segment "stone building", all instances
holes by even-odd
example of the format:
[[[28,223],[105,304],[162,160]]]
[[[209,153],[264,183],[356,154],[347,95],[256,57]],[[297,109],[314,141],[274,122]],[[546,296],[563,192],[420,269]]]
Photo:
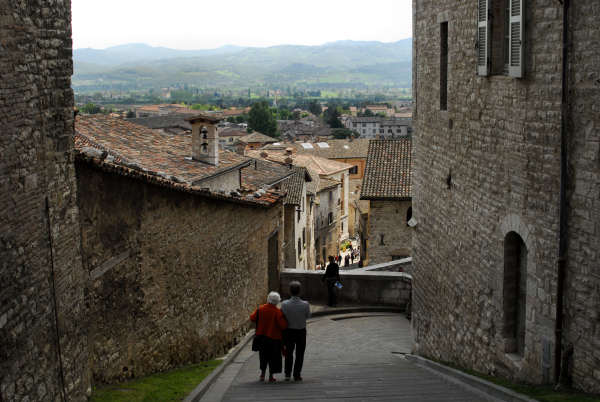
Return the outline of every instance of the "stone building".
[[[598,79],[600,2],[593,0],[551,2],[546,0],[469,2],[413,0],[414,23],[413,94],[415,98],[414,179],[414,216],[418,222],[413,237],[414,298],[413,303],[413,323],[418,353],[483,372],[535,383],[570,380],[576,388],[600,393],[600,277],[598,270],[600,235],[600,83]]]
[[[403,118],[401,119],[378,117],[349,117],[343,120],[344,126],[349,129],[358,132],[362,138],[372,139],[377,138],[392,138],[408,136],[411,131],[411,120]]]
[[[283,263],[283,219],[282,194],[268,188],[290,176],[290,171],[260,169],[259,175],[252,161],[230,152],[218,152],[218,136],[214,118],[205,116],[191,117],[192,135],[165,135],[125,121],[104,116],[80,116],[76,122],[76,164],[84,272],[89,279],[86,289],[90,315],[95,318],[88,323],[90,363],[94,383],[106,383],[126,379],[208,359],[223,354],[247,331],[247,316],[271,289],[279,289],[278,275]],[[256,188],[244,188],[243,183],[252,183]]]
[[[243,170],[242,183],[244,188],[256,191],[263,189],[272,189],[285,194],[283,198],[284,212],[284,233],[283,238],[284,268],[309,269],[308,244],[312,241],[314,234],[312,227],[309,223],[312,218],[311,210],[312,198],[308,192],[308,185],[313,180],[307,169],[293,166],[288,164],[281,164],[262,159],[253,159],[250,166]]]
[[[412,140],[407,138],[392,140],[370,140],[365,176],[361,192],[361,199],[370,201],[370,206],[367,224],[367,230],[361,243],[361,257],[365,265],[371,265],[386,262],[411,256],[413,230],[408,223],[412,216],[411,177],[412,173],[411,164]]]
[[[30,0],[26,2],[0,2],[0,181],[0,401],[49,400],[83,401],[91,390],[88,374],[87,333],[80,323],[85,322],[87,315],[84,299],[85,276],[82,267],[75,173],[73,161],[73,95],[70,78],[72,74],[70,1],[56,2],[51,5],[45,1]]]
[[[339,139],[337,140],[328,140],[323,142],[305,143],[277,143],[268,145],[263,148],[268,152],[270,150],[283,151],[290,148],[294,153],[314,155],[319,157],[328,159],[347,164],[353,166],[349,169],[348,182],[348,233],[351,238],[361,233],[363,229],[360,225],[361,218],[361,214],[367,216],[369,208],[369,201],[360,201],[360,192],[363,181],[366,163],[369,143],[369,139]]]
[[[235,145],[237,152],[241,155],[245,155],[247,151],[255,150],[261,148],[266,145],[277,142],[277,139],[263,134],[258,132],[254,132],[241,137],[240,137],[235,141]]]
[[[246,154],[254,158],[259,158],[285,164],[291,164],[295,166],[307,168],[313,181],[307,188],[308,194],[313,196],[311,205],[309,205],[308,212],[312,217],[312,224],[314,228],[314,245],[309,244],[309,250],[314,246],[314,258],[315,264],[324,264],[327,255],[335,255],[338,251],[340,240],[348,238],[348,193],[349,181],[348,176],[351,165],[307,154],[294,153],[291,148],[284,151],[276,150],[264,150],[250,151]],[[308,269],[312,269],[315,265],[310,265]]]

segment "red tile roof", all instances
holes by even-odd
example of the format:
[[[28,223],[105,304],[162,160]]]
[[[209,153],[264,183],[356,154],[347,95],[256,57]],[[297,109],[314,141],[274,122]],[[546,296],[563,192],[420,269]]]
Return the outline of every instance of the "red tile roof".
[[[399,138],[401,139],[379,140],[370,140],[369,149],[361,193],[361,199],[370,200],[407,200],[411,199],[412,174],[412,161],[411,156],[412,140],[409,138]]]
[[[240,169],[250,163],[249,159],[231,152],[221,151],[219,155],[219,166],[214,166],[191,159],[191,134],[186,134],[174,136],[160,133],[124,120],[102,115],[77,116],[75,124],[75,148],[79,159],[90,163],[107,171],[137,178],[166,187],[197,194],[246,203],[269,205],[279,200],[283,195],[276,192],[263,192],[257,197],[253,194],[245,194],[228,195],[213,193],[202,189],[202,181],[230,170]]]

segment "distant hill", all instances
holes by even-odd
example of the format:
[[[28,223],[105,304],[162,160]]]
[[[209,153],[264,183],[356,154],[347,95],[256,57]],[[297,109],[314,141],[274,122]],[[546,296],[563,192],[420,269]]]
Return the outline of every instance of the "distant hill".
[[[256,86],[282,87],[297,86],[320,88],[350,87],[410,87],[411,75],[412,39],[390,43],[343,41],[329,43],[319,46],[282,45],[265,48],[246,48],[229,46],[208,50],[179,50],[149,46],[144,44],[128,44],[100,50],[92,49],[75,49],[74,54],[74,65],[73,88],[80,91],[119,88],[125,90],[164,87],[184,84],[207,88],[244,88]]]

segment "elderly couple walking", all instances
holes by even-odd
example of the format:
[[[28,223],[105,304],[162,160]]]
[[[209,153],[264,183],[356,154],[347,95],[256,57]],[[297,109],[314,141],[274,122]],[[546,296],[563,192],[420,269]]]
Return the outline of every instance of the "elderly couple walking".
[[[283,302],[280,310],[277,306],[281,300],[279,293],[275,292],[270,292],[267,298],[267,303],[260,306],[250,315],[250,320],[256,323],[256,329],[255,336],[259,338],[260,381],[264,381],[267,367],[269,368],[269,382],[277,382],[273,375],[282,372],[282,354],[285,354],[285,380],[289,381],[293,371],[293,377],[295,381],[302,381],[301,373],[302,369],[306,344],[306,320],[311,316],[309,303],[300,298],[301,284],[294,280],[290,285],[291,298]]]

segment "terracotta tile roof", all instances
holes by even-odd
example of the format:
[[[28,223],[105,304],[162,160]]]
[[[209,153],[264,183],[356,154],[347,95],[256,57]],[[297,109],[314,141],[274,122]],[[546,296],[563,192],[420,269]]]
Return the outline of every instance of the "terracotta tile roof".
[[[319,192],[332,188],[336,187],[341,184],[341,182],[336,180],[324,178],[321,178],[320,181],[317,192]]]
[[[221,137],[243,137],[247,135],[249,134],[244,130],[242,130],[234,128],[225,128],[223,129],[219,129],[218,133],[220,138]]]
[[[411,156],[412,140],[409,138],[399,138],[401,139],[378,140],[371,140],[369,146],[369,150],[363,183],[361,191],[361,199],[372,200],[404,200],[411,199],[412,173],[412,161]]]
[[[310,171],[322,176],[328,176],[352,168],[352,165],[308,154],[300,154],[296,153],[288,156],[284,151],[272,150],[252,150],[247,152],[247,156],[265,159],[275,162],[282,163],[287,163],[288,158],[291,158],[291,163],[296,166],[308,168]],[[263,156],[266,152],[267,157],[263,157]]]
[[[298,167],[293,167],[295,174],[282,182],[282,190],[286,192],[286,196],[284,200],[284,204],[298,205],[302,205],[302,191],[304,184],[307,180],[311,181],[311,177],[307,169]]]
[[[188,130],[191,130],[192,128],[191,124],[185,120],[188,116],[186,115],[181,115],[173,114],[175,115],[154,116],[135,118],[127,119],[126,121],[144,126],[153,129],[175,128],[180,128]]]
[[[269,144],[262,149],[284,150],[287,148],[293,148],[296,152],[304,154],[310,154],[329,159],[366,158],[368,153],[369,139],[355,139],[351,141],[343,139],[337,139],[323,142],[328,145],[328,147],[324,147],[318,143],[311,143],[312,149],[307,149],[302,146],[301,143],[282,143],[278,145]]]
[[[249,159],[225,150],[219,153],[220,162],[218,167],[191,160],[191,135],[187,134],[175,136],[156,132],[150,129],[124,120],[102,115],[77,116],[75,124],[75,150],[78,158],[106,171],[126,176],[134,177],[161,186],[220,199],[247,204],[272,205],[283,197],[283,193],[269,191],[258,194],[220,194],[211,192],[202,188],[202,180],[236,169],[240,169],[250,163]]]
[[[240,138],[239,141],[246,143],[273,143],[279,141],[275,138],[271,137],[258,132],[254,132],[252,133]]]
[[[100,149],[117,158],[119,162],[133,166],[145,171],[152,172],[167,177],[174,177],[179,181],[191,184],[241,166],[247,162],[247,158],[228,151],[221,151],[219,155],[219,165],[215,166],[202,162],[191,160],[191,134],[175,136],[156,132],[143,126],[138,125],[122,119],[117,119],[102,115],[84,115],[76,117],[75,130],[75,147],[84,142],[93,147]]]
[[[288,166],[260,159],[250,159],[251,162],[249,166],[242,169],[242,184],[244,188],[255,191],[265,187],[269,187],[274,184],[283,180],[295,174],[296,172]]]

